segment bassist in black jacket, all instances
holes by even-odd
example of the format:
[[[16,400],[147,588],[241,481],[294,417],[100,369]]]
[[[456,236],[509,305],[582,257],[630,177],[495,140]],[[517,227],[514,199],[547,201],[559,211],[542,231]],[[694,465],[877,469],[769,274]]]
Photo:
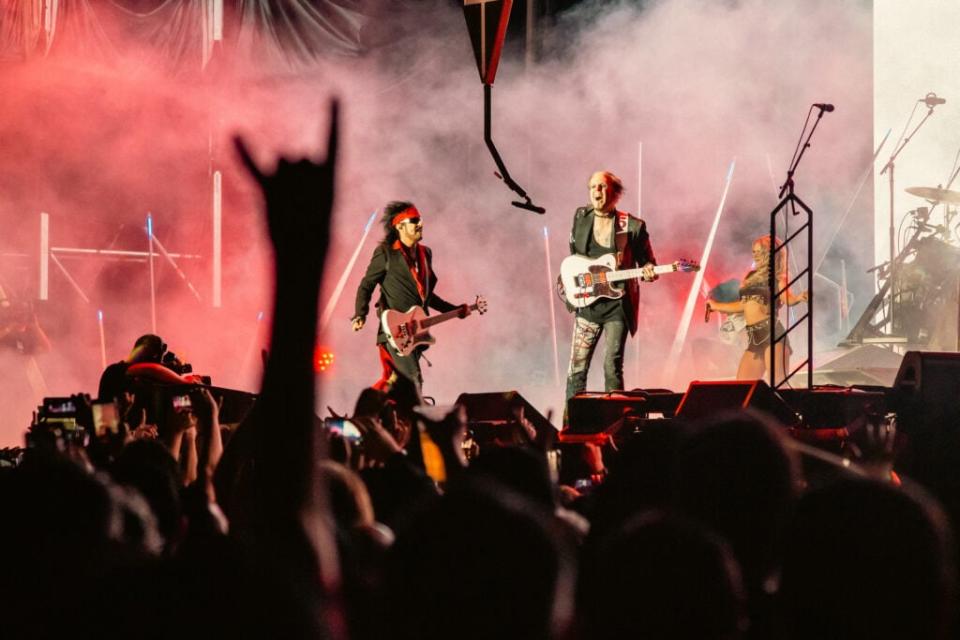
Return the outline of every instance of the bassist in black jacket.
[[[437,278],[432,268],[432,251],[420,242],[423,232],[423,221],[420,213],[411,202],[399,201],[386,204],[382,218],[385,235],[374,251],[364,276],[357,290],[354,315],[351,320],[354,331],[359,331],[364,325],[374,290],[379,284],[380,296],[376,305],[377,319],[387,309],[405,312],[415,306],[444,312],[459,309],[435,293]],[[420,348],[407,356],[399,354],[389,342],[379,323],[377,340],[383,372],[381,378],[374,386],[383,389],[393,383],[396,373],[401,373],[422,386],[422,377],[419,362],[421,352]]]

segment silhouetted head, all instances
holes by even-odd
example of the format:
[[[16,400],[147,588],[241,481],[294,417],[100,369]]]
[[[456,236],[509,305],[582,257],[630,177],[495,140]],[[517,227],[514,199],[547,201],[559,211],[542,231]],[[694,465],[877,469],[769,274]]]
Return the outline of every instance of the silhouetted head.
[[[510,488],[552,513],[555,506],[553,487],[546,458],[542,452],[528,447],[503,447],[491,446],[483,450],[480,456],[471,461],[468,471],[469,475],[481,478],[489,478]]]
[[[682,445],[678,453],[674,487],[676,505],[685,513],[703,522],[725,538],[731,545],[742,567],[746,584],[751,591],[761,589],[775,570],[783,531],[791,515],[800,487],[800,467],[797,457],[786,441],[784,433],[759,414],[748,412],[723,414],[697,428]]]
[[[666,509],[672,500],[672,485],[677,453],[687,433],[687,427],[682,424],[663,422],[653,422],[621,444],[615,455],[610,456],[609,473],[605,481],[594,491],[595,505],[591,517],[591,537],[604,534],[642,511],[653,509]]]
[[[159,336],[151,334],[146,334],[139,337],[136,341],[126,360],[131,363],[152,362],[160,362],[163,355],[167,348],[167,346]]]
[[[123,448],[109,471],[116,482],[134,488],[145,498],[156,518],[158,527],[167,544],[168,551],[177,543],[181,530],[181,506],[179,488],[179,472],[176,462],[166,447],[156,440],[135,440]]]
[[[600,640],[641,637],[645,640],[731,640],[739,637],[747,626],[745,607],[746,598],[737,564],[727,545],[698,524],[676,516],[666,516],[659,512],[649,512],[633,518],[597,542],[583,568],[578,597],[582,614],[582,636]]]
[[[385,392],[372,387],[369,387],[362,390],[356,401],[353,414],[356,417],[378,417],[384,406],[388,401],[388,397]]]
[[[558,637],[566,628],[572,613],[573,579],[572,552],[547,515],[507,488],[468,482],[459,485],[431,509],[423,513],[398,539],[392,554],[387,584],[393,609],[394,637],[424,640],[458,638],[467,640],[512,637],[539,640]]]
[[[77,618],[91,603],[94,588],[107,582],[104,577],[123,564],[130,562],[134,554],[123,547],[124,515],[114,499],[115,488],[102,476],[90,473],[88,469],[59,454],[33,448],[25,456],[20,467],[4,476],[0,491],[0,500],[7,515],[0,530],[0,548],[6,550],[3,569],[0,573],[0,613],[3,617],[3,637],[66,637],[64,626],[78,625]],[[50,615],[51,598],[57,600],[58,615]],[[72,632],[87,626],[72,626]]]
[[[906,489],[873,480],[847,477],[802,497],[786,543],[782,572],[781,593],[786,628],[798,639],[815,638],[822,640],[932,640],[946,637],[954,606],[955,570],[951,536],[946,518],[934,500],[915,488]]]

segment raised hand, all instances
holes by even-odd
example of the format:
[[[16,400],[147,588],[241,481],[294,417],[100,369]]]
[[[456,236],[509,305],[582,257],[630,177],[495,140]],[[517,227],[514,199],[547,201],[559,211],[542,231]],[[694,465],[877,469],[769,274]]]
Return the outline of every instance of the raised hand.
[[[191,392],[193,411],[197,419],[199,433],[203,435],[203,445],[199,460],[200,468],[200,479],[206,483],[212,476],[222,454],[223,448],[218,417],[222,401],[218,402],[207,387],[199,387]]]
[[[363,450],[364,456],[377,463],[385,463],[390,456],[403,450],[393,437],[382,425],[378,419],[367,416],[354,416],[352,421],[363,435]]]
[[[193,411],[197,418],[199,424],[200,432],[205,433],[211,430],[215,425],[219,426],[218,418],[220,406],[223,401],[218,402],[213,396],[209,389],[205,387],[198,387],[190,391],[190,395]]]
[[[334,99],[330,107],[330,124],[327,145],[327,155],[325,161],[316,161],[306,158],[292,160],[281,157],[274,172],[268,173],[257,164],[243,139],[237,135],[233,140],[241,160],[248,171],[261,187],[267,204],[267,218],[269,234],[275,249],[278,263],[292,263],[299,266],[311,266],[317,273],[322,267],[329,240],[329,222],[333,204],[336,160],[339,134],[338,103]]]
[[[268,232],[274,248],[275,279],[272,329],[259,400],[233,438],[218,467],[218,488],[223,487],[226,502],[252,514],[246,526],[252,534],[253,548],[278,573],[305,587],[304,597],[317,597],[333,588],[336,577],[335,543],[328,527],[326,494],[315,478],[316,461],[325,455],[314,435],[315,377],[312,358],[316,336],[319,289],[329,241],[329,228],[334,198],[339,125],[337,102],[330,106],[330,128],[325,161],[279,159],[275,170],[267,173],[254,160],[242,138],[234,139],[239,158],[264,193]],[[244,465],[256,470],[246,488],[238,481]]]

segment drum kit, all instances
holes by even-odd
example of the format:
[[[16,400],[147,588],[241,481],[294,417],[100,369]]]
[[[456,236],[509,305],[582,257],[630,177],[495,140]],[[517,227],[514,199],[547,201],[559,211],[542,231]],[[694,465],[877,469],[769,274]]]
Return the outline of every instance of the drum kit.
[[[959,212],[954,205],[960,204],[960,192],[946,189],[929,187],[911,187],[904,190],[910,194],[925,199],[931,205],[916,208],[908,213],[913,235],[904,247],[900,254],[907,253],[908,248],[912,249],[911,253],[903,256],[902,271],[899,277],[901,289],[922,282],[927,288],[935,284],[940,284],[954,274],[960,260],[960,234],[958,234],[959,220],[954,224]],[[942,225],[931,224],[931,215],[934,208],[942,203],[944,210]]]
[[[907,193],[927,201],[927,206],[921,206],[909,212],[903,223],[911,234],[893,260],[874,267],[880,282],[879,291],[842,344],[888,341],[939,350],[955,350],[957,345],[958,295],[960,262],[960,192],[940,187],[917,186],[904,189]],[[941,224],[933,224],[932,214],[940,206],[943,212]],[[890,334],[882,333],[885,327]]]
[[[960,192],[936,187],[909,187],[904,190],[910,194],[922,198],[932,204],[942,203],[947,204],[960,204]]]

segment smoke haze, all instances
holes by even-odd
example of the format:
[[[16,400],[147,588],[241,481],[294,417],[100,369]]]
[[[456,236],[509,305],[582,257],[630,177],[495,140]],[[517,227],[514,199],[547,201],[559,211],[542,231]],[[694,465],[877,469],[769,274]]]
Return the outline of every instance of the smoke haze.
[[[393,39],[363,57],[332,59],[298,70],[270,62],[200,78],[131,59],[106,67],[71,55],[0,67],[0,224],[0,280],[36,298],[39,211],[50,212],[52,246],[146,250],[145,215],[153,214],[156,235],[170,252],[203,256],[179,262],[204,299],[199,303],[169,266],[159,259],[157,329],[172,349],[220,385],[255,391],[259,381],[259,352],[268,337],[272,274],[259,197],[232,154],[230,135],[241,132],[263,165],[278,155],[318,154],[327,131],[326,104],[332,95],[342,99],[343,129],[333,236],[321,301],[323,312],[372,212],[390,200],[411,199],[425,216],[424,242],[433,249],[441,296],[456,303],[484,294],[490,302],[489,314],[439,326],[424,370],[426,394],[448,404],[460,393],[517,389],[543,412],[561,410],[571,319],[557,300],[560,381],[555,379],[544,233],[548,234],[553,276],[565,254],[573,210],[587,203],[587,180],[593,171],[607,168],[623,178],[627,190],[620,207],[646,219],[658,260],[699,259],[733,159],[737,164],[706,279],[713,285],[749,269],[751,239],[764,234],[808,107],[813,102],[833,102],[838,109],[824,118],[797,174],[797,192],[816,212],[815,248],[840,230],[821,271],[838,282],[841,258],[862,305],[871,283],[859,274],[872,264],[872,229],[873,203],[869,184],[842,220],[872,155],[871,4],[867,2],[745,0],[725,3],[664,1],[637,8],[622,4],[587,4],[563,14],[543,38],[540,62],[527,68],[518,41],[506,49],[494,90],[493,136],[512,175],[548,213],[540,217],[510,206],[514,196],[497,178],[483,142],[482,90],[459,8],[439,1],[408,10]],[[38,314],[55,347],[37,359],[52,396],[95,390],[101,367],[97,309],[104,309],[108,363],[124,358],[136,337],[151,330],[147,263],[61,258],[90,303],[52,265],[50,302],[38,303]],[[716,327],[694,320],[677,377],[669,379],[662,370],[692,278],[677,274],[643,287],[640,334],[628,346],[626,386],[684,388],[691,379],[733,376],[740,350],[716,342]],[[360,334],[350,330],[354,294],[381,229],[373,227],[319,344],[336,354],[333,367],[321,374],[318,406],[349,412],[356,394],[379,376],[373,315]],[[224,173],[224,306],[211,308],[211,169]],[[17,443],[37,401],[25,393],[4,412],[0,445]],[[825,344],[840,334],[832,290],[826,287],[817,332]],[[8,376],[18,377],[23,364],[5,355]],[[588,388],[603,388],[598,359]]]

